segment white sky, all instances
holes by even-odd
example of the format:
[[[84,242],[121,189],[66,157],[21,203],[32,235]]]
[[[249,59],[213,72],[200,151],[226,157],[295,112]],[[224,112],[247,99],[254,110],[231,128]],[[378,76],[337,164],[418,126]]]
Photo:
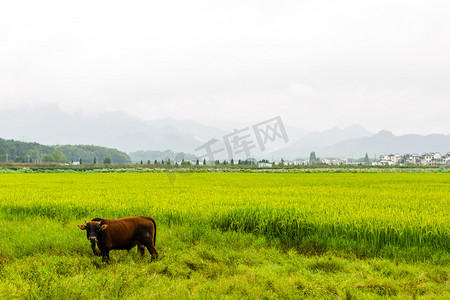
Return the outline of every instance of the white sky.
[[[217,1],[198,1],[3,1],[0,5],[0,110],[39,106],[56,103],[65,111],[93,114],[103,111],[122,110],[145,119],[163,118],[190,119],[213,125],[217,122],[258,122],[280,114],[285,123],[310,130],[321,130],[336,126],[342,127],[357,123],[375,132],[386,128],[397,134],[412,133],[450,133],[450,1]]]

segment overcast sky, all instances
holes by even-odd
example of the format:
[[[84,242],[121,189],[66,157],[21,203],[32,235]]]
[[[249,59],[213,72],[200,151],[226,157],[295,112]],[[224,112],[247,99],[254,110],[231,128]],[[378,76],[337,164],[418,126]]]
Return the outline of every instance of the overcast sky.
[[[0,7],[0,110],[58,104],[64,111],[94,114],[104,111],[124,111],[145,119],[173,118],[194,120],[211,125],[227,122],[258,122],[280,114],[285,123],[312,131],[358,124],[374,132],[385,128],[397,134],[414,133],[450,133],[450,1],[444,1],[216,1],[3,1]]]

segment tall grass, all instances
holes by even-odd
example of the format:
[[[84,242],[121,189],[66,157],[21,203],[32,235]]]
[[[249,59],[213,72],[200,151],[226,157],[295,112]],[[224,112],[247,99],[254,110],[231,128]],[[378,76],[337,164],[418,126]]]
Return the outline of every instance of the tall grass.
[[[29,216],[40,216],[62,221],[97,217],[116,218],[134,215],[149,215],[166,224],[197,225],[206,225],[223,230],[251,232],[280,240],[287,245],[320,252],[331,250],[352,252],[360,256],[396,256],[412,260],[432,259],[448,261],[450,248],[450,184],[450,173],[436,174],[200,174],[178,175],[172,185],[165,174],[79,174],[0,174],[0,213],[7,218],[25,218]]]

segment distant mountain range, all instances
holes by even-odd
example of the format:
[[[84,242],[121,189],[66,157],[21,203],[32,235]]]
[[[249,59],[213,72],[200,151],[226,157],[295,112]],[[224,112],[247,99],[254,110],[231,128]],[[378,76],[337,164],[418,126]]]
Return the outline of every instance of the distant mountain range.
[[[117,149],[128,153],[140,151],[165,151],[182,152],[199,156],[205,153],[194,150],[213,138],[218,140],[213,149],[221,149],[226,148],[222,138],[233,131],[228,128],[238,129],[251,128],[251,124],[232,124],[225,129],[204,125],[191,120],[178,120],[167,118],[156,120],[146,121],[122,112],[107,112],[94,116],[84,116],[80,114],[67,114],[63,112],[55,105],[33,109],[24,109],[0,111],[0,138],[36,142],[47,145],[95,145]],[[289,144],[280,139],[267,144],[267,149],[263,152],[257,151],[258,147],[252,149],[251,156],[257,158],[278,159],[282,158],[286,159],[307,158],[311,152],[315,151],[318,157],[347,157],[360,158],[367,153],[371,156],[392,153],[418,153],[434,151],[444,153],[450,150],[450,135],[434,134],[425,136],[413,134],[400,136],[396,136],[390,132],[385,130],[375,134],[358,125],[353,125],[342,129],[336,127],[328,130],[311,132],[284,124],[289,138]],[[228,159],[227,151],[216,154],[216,159]],[[142,157],[134,153],[132,160]],[[234,159],[243,158],[243,152],[240,157]]]

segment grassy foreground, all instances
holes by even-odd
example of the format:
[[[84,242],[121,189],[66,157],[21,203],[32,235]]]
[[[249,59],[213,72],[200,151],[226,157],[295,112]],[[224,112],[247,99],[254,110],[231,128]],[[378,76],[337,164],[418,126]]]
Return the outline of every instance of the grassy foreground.
[[[388,296],[403,298],[420,297],[441,299],[450,297],[449,277],[450,189],[450,174],[177,174],[175,178],[162,174],[0,174],[0,298],[151,298],[303,298],[374,298]],[[101,258],[93,256],[85,235],[76,225],[94,217],[116,218],[133,215],[150,215],[158,222],[157,249],[161,258],[151,264],[149,256],[141,260],[136,251],[111,251],[112,264],[102,264]]]
[[[251,234],[218,231],[209,228],[174,225],[160,225],[157,248],[162,258],[152,263],[149,255],[141,259],[136,250],[111,252],[111,264],[103,264],[100,257],[94,257],[85,238],[85,234],[76,227],[77,221],[61,222],[45,218],[0,220],[0,299],[22,298],[80,299],[101,298],[122,298],[133,299],[141,298],[172,299],[195,298],[199,299],[218,298],[238,299],[247,298],[286,298],[331,298],[362,299],[392,296],[409,299],[413,296],[440,299],[450,297],[448,267],[422,263],[398,263],[385,259],[373,258],[364,260],[327,255],[317,256],[306,256],[292,249],[286,249],[281,245]]]

